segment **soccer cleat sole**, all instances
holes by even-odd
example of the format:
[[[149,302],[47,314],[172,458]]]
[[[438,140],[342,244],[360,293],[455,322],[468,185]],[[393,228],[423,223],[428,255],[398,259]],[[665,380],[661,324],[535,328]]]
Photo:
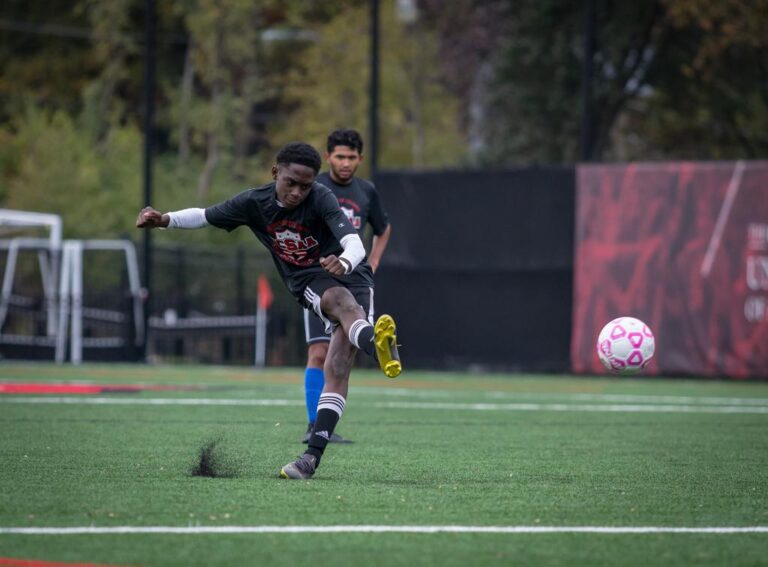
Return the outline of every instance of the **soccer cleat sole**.
[[[305,475],[296,469],[291,467],[291,465],[286,465],[280,470],[279,477],[284,479],[295,480],[307,480],[312,478],[312,475]]]
[[[380,366],[385,375],[390,378],[395,378],[400,375],[402,368],[397,345],[396,326],[394,320],[391,316],[384,314],[379,317],[374,328],[374,342]]]

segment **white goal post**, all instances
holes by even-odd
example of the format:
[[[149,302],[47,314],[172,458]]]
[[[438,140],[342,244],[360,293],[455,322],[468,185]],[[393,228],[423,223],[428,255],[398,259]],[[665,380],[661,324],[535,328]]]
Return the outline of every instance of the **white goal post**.
[[[6,249],[8,253],[0,295],[0,330],[2,330],[13,295],[13,285],[20,250],[31,250],[37,252],[46,304],[47,318],[47,337],[54,337],[57,327],[57,299],[56,295],[59,276],[60,258],[62,243],[62,220],[59,215],[44,213],[0,209],[0,229],[10,229],[10,238],[0,238],[0,249]],[[23,236],[13,236],[14,229],[29,229],[30,227],[48,231],[48,238],[42,238]]]
[[[73,364],[80,364],[83,359],[83,346],[110,347],[124,346],[122,338],[83,338],[83,257],[85,251],[94,250],[124,252],[128,276],[129,291],[131,295],[135,330],[134,338],[136,348],[144,344],[144,330],[143,295],[139,277],[137,257],[133,243],[127,240],[64,240],[62,266],[59,290],[59,323],[56,344],[55,359],[58,364],[66,360],[66,345],[68,333],[67,325],[69,321],[71,334],[70,349],[70,359]]]
[[[91,250],[119,252],[124,255],[132,306],[134,348],[140,348],[145,342],[145,330],[143,304],[144,294],[140,284],[137,256],[134,244],[128,240],[63,240],[63,225],[61,217],[55,214],[0,209],[0,250],[7,251],[0,298],[0,344],[39,348],[53,348],[55,360],[61,363],[69,357],[74,364],[83,362],[83,347],[104,348],[121,348],[129,346],[123,337],[83,337],[83,317],[96,317],[113,322],[123,320],[121,314],[110,310],[84,309],[83,304],[84,279],[83,275],[84,253]],[[19,290],[21,295],[14,293],[14,284],[18,276],[19,254],[24,251],[37,252],[45,304],[45,335],[4,333],[4,327],[9,318],[9,309],[29,305],[29,298],[23,295],[26,290]],[[46,237],[38,236],[44,231],[48,233]]]

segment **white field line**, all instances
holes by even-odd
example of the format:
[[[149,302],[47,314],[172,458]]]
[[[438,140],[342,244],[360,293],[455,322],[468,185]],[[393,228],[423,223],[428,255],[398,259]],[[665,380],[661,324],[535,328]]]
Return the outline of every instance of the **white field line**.
[[[625,402],[630,403],[669,403],[703,405],[737,405],[768,406],[768,398],[746,398],[699,396],[648,395],[616,394],[550,394],[546,393],[538,394],[517,394],[510,392],[489,392],[488,397],[496,399],[524,397],[522,398],[548,398],[569,401]]]
[[[616,394],[590,394],[533,392],[495,391],[482,392],[462,390],[491,399],[546,399],[564,401],[580,401],[646,403],[668,403],[706,405],[733,405],[768,406],[768,398],[746,398],[703,396]],[[459,392],[454,390],[420,390],[404,388],[353,387],[349,388],[355,396],[362,395],[372,395],[386,397],[432,398],[455,398]]]
[[[490,411],[534,411],[579,412],[660,413],[705,413],[728,414],[768,414],[768,406],[716,405],[690,405],[678,404],[670,405],[648,404],[587,404],[545,403],[461,403],[427,402],[382,402],[366,403],[356,404],[363,407],[429,410]],[[193,406],[298,406],[304,405],[303,400],[273,399],[160,398],[94,397],[30,397],[0,396],[0,403],[31,404],[98,405]]]
[[[510,403],[506,404],[474,403],[381,402],[372,405],[379,407],[398,409],[467,410],[484,411],[528,411],[583,412],[670,413],[716,413],[725,414],[729,413],[748,414],[768,414],[768,407],[760,406],[715,406],[681,405],[599,404],[529,403]]]
[[[696,405],[729,405],[768,406],[768,398],[750,398],[703,396],[662,395],[617,394],[568,393],[546,392],[522,392],[493,390],[489,391],[433,389],[423,389],[388,387],[351,386],[350,390],[354,397],[363,396],[421,398],[453,398],[465,394],[497,400],[503,399],[526,400],[553,400],[565,402],[576,401],[617,402],[635,404],[646,403]],[[267,404],[257,399],[252,405],[303,405],[304,401],[294,400],[267,400]],[[98,381],[62,381],[57,383],[81,383],[98,384]],[[240,392],[261,394],[261,390],[249,389],[241,389]],[[0,394],[0,403],[2,398],[6,394]],[[0,380],[1,384],[8,380]],[[226,403],[222,405],[233,405]]]
[[[0,535],[98,535],[151,534],[187,535],[192,534],[297,534],[320,533],[427,533],[532,534],[586,533],[603,534],[725,534],[768,533],[768,526],[720,527],[676,527],[654,526],[625,527],[605,526],[477,526],[443,525],[424,526],[412,525],[338,525],[334,526],[189,526],[185,527],[167,526],[127,526],[105,527],[86,526],[76,527],[0,527]]]

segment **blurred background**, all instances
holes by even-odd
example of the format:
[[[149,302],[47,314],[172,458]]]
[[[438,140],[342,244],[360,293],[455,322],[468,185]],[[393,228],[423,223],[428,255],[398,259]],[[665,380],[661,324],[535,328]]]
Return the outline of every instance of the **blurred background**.
[[[375,181],[392,220],[392,239],[377,276],[377,305],[396,316],[409,367],[601,373],[594,350],[597,333],[613,316],[630,315],[643,319],[656,332],[657,352],[649,373],[741,378],[768,377],[768,162],[768,46],[768,0],[650,0],[645,2],[538,0],[339,0],[334,2],[221,0],[77,0],[54,2],[7,0],[0,7],[0,191],[3,285],[0,312],[0,352],[4,358],[164,361],[302,366],[305,348],[299,308],[282,287],[267,253],[244,228],[231,234],[215,230],[142,233],[133,227],[139,208],[149,203],[163,211],[214,204],[244,189],[266,183],[276,151],[287,141],[304,140],[323,152],[327,133],[338,127],[356,128],[365,136],[365,160],[358,174]],[[131,248],[103,246],[101,240],[130,242]],[[267,331],[257,325],[259,306],[267,319]]]

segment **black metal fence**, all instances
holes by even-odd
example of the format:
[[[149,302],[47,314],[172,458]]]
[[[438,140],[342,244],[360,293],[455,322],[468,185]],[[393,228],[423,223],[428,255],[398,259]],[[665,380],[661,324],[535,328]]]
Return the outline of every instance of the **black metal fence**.
[[[271,257],[255,240],[252,246],[212,248],[157,244],[153,256],[153,296],[149,298],[149,333],[148,356],[151,360],[247,365],[255,362],[257,283],[259,275],[264,274],[269,280],[274,296],[267,323],[266,361],[269,366],[300,365],[304,364],[306,347],[300,307],[288,293],[276,273]]]

